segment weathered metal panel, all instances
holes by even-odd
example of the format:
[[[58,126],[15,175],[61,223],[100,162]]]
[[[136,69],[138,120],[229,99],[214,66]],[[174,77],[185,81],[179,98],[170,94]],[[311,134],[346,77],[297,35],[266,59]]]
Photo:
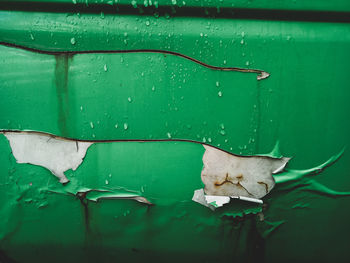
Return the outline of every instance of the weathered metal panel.
[[[350,93],[349,89],[350,27],[348,23],[239,19],[224,17],[156,16],[92,12],[4,11],[0,12],[0,128],[3,132],[31,130],[61,137],[73,139],[79,152],[79,140],[92,142],[80,164],[64,172],[70,182],[61,185],[52,167],[21,163],[6,137],[0,134],[0,191],[2,198],[0,205],[0,261],[33,262],[121,261],[126,262],[150,261],[219,262],[241,261],[246,262],[266,261],[347,262],[349,257],[348,244],[350,214],[348,210],[350,185],[349,168],[350,157],[348,150],[350,127],[348,118]],[[205,187],[200,177],[206,162],[204,144],[228,151],[223,156],[254,156],[269,153],[267,158],[293,157],[283,172],[273,175],[276,185],[264,199],[264,205],[235,200],[213,211],[192,201],[194,191]],[[323,1],[290,3],[282,2],[271,4],[258,1],[254,7],[290,9],[348,11],[345,1],[331,7]],[[236,175],[237,183],[224,170],[217,185],[240,186],[240,174]],[[262,70],[271,74],[268,78],[257,80],[258,73],[222,70],[233,67]],[[215,1],[202,4],[216,6]],[[245,7],[243,2],[235,7]]]

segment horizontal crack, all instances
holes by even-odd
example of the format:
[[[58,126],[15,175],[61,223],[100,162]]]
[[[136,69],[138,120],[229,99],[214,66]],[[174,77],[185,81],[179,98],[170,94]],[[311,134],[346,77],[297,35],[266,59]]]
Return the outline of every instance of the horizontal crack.
[[[76,139],[68,137],[54,135],[50,133],[38,131],[26,131],[18,130],[4,129],[0,129],[0,134],[3,133],[3,134],[10,133],[18,133],[33,134],[44,135],[49,136],[53,138],[64,140],[80,142],[100,143],[123,142],[186,142],[199,144],[209,146],[234,156],[245,158],[252,158],[259,157],[263,158],[270,159],[270,157],[262,155],[246,155],[244,156],[236,154],[230,152],[213,145],[206,143],[189,139],[180,139],[176,138],[168,139],[116,139],[104,140],[102,139],[92,140]]]
[[[269,77],[269,73],[265,71],[257,69],[250,69],[235,67],[222,67],[210,65],[189,56],[176,52],[164,50],[149,49],[129,50],[96,50],[74,51],[48,51],[37,49],[15,44],[4,42],[0,42],[0,45],[17,48],[25,50],[42,54],[53,55],[60,55],[64,54],[68,55],[83,54],[103,54],[101,53],[110,54],[114,54],[137,53],[156,53],[172,55],[184,58],[193,62],[200,65],[213,70],[226,71],[234,71],[244,73],[254,73],[258,74],[257,77],[258,81]]]

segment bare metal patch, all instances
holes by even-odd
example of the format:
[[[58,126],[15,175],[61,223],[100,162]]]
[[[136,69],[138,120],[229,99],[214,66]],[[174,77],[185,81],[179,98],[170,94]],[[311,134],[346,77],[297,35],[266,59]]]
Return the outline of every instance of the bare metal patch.
[[[244,197],[251,198],[251,200],[260,199],[270,192],[275,185],[275,182],[272,174],[278,173],[282,171],[290,159],[285,157],[279,158],[275,158],[263,156],[249,156],[249,157],[233,155],[210,146],[204,145],[205,151],[203,158],[203,162],[204,166],[201,175],[202,180],[205,185],[204,191],[207,196],[218,196],[218,200],[219,204],[227,202],[221,202],[219,199],[224,196],[228,196],[233,198]]]
[[[66,183],[69,181],[63,173],[69,169],[76,170],[82,162],[87,150],[93,143],[87,142],[81,142],[72,140],[68,140],[38,133],[16,132],[3,132],[10,143],[12,150],[12,152],[18,163],[27,163],[44,167],[49,170],[58,178],[61,183]]]

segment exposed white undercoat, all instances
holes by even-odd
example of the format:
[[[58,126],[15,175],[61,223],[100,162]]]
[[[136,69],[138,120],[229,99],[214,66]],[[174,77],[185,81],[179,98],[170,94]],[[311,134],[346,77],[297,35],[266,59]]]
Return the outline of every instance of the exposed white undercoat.
[[[259,199],[263,197],[272,190],[275,184],[272,174],[282,171],[285,166],[290,159],[285,157],[281,158],[274,158],[262,156],[249,156],[249,157],[233,155],[210,146],[204,145],[205,151],[203,158],[203,162],[204,166],[201,175],[202,180],[205,185],[204,191],[206,195],[229,196],[236,196],[251,197]]]
[[[66,183],[69,181],[65,175],[64,172],[70,169],[76,170],[82,162],[87,150],[93,143],[70,140],[63,139],[37,133],[17,132],[4,132],[4,134],[9,141],[12,149],[12,152],[18,163],[27,163],[44,167],[52,172],[57,177],[61,183]]]

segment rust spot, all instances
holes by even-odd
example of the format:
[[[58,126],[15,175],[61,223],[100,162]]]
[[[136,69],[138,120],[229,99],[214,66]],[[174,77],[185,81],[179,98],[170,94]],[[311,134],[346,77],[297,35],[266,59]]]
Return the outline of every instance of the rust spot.
[[[226,173],[226,176],[224,181],[222,182],[216,182],[213,184],[217,187],[224,185],[225,183],[229,183],[241,188],[245,190],[248,194],[254,196],[243,186],[242,186],[240,182],[235,183],[229,180],[229,175],[230,174]],[[244,177],[243,176],[242,173],[235,178],[238,178],[238,176],[241,176],[240,179]]]
[[[267,194],[268,192],[268,185],[266,183],[262,182],[257,182],[258,184],[265,185],[265,188]]]
[[[239,174],[235,177],[240,180],[241,179],[243,179],[243,174]]]
[[[227,173],[226,172],[226,176],[224,181],[220,183],[219,182],[215,182],[215,184],[213,185],[217,186],[221,186],[225,184],[225,183],[229,183],[234,184],[233,182],[228,179],[229,174]]]

